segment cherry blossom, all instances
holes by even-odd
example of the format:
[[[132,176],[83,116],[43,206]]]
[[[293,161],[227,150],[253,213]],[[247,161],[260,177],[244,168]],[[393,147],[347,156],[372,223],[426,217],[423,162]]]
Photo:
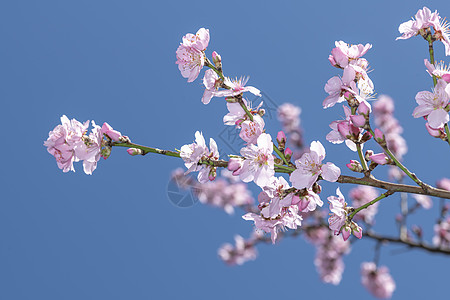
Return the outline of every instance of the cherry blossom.
[[[444,80],[448,83],[450,82],[450,66],[447,65],[442,61],[438,63],[432,64],[426,59],[424,59],[424,63],[430,76],[435,76],[440,79],[442,78]]]
[[[295,161],[296,166],[296,170],[293,171],[290,176],[290,180],[295,188],[299,189],[306,188],[311,188],[314,183],[318,180],[319,174],[325,180],[332,182],[336,182],[340,174],[340,169],[332,163],[321,164],[325,156],[325,149],[319,141],[313,141],[311,144],[309,153],[304,153],[301,158]]]
[[[416,101],[419,105],[414,110],[413,115],[415,118],[422,117],[426,116],[429,124],[433,128],[439,128],[449,121],[449,117],[447,107],[450,97],[450,86],[444,80],[439,79],[433,93],[426,91],[422,91],[416,94]]]
[[[75,154],[78,159],[83,160],[83,168],[85,173],[91,175],[96,168],[99,160],[101,156],[101,152],[103,137],[100,126],[96,125],[94,121],[92,122],[93,129],[89,136],[84,135],[80,141],[76,143],[74,150],[75,150]]]
[[[402,39],[408,39],[418,34],[420,30],[432,26],[437,23],[439,23],[439,16],[436,10],[433,14],[427,7],[422,8],[424,9],[419,9],[415,16],[415,19],[410,20],[401,24],[398,29],[402,35],[395,40]]]
[[[251,144],[241,149],[240,153],[245,158],[239,175],[242,181],[247,182],[254,181],[258,186],[263,187],[269,184],[274,174],[274,158],[272,154],[273,150],[273,144],[270,134],[262,133],[257,140],[257,145]]]
[[[354,80],[356,75],[355,69],[349,66],[344,68],[344,72],[342,78],[335,76],[328,80],[324,88],[329,95],[323,102],[323,107],[328,108],[333,106],[337,103],[340,103],[346,100],[344,96],[347,92],[353,95],[357,95],[357,88],[356,84]]]
[[[214,97],[232,97],[236,96],[245,92],[249,92],[257,96],[261,96],[260,90],[252,86],[245,86],[249,79],[249,77],[241,77],[241,78],[233,80],[229,78],[225,78],[224,84],[230,88],[230,89],[221,90],[213,93]]]
[[[215,167],[203,164],[199,166],[199,162],[205,160],[219,160],[219,154],[216,142],[210,137],[210,151],[207,147],[203,136],[201,132],[197,131],[195,134],[195,143],[190,144],[182,146],[180,150],[180,156],[184,161],[187,169],[186,174],[194,171],[199,171],[198,177],[199,183],[205,183],[210,180],[214,180],[216,176],[216,172]]]
[[[243,122],[240,123],[241,130],[239,135],[241,139],[247,142],[247,144],[256,144],[258,137],[263,133],[265,124],[264,120],[259,115],[255,115],[254,114],[252,122],[251,120],[247,120]]]
[[[221,246],[218,252],[219,257],[228,265],[241,265],[250,260],[256,260],[258,253],[254,245],[254,238],[250,238],[249,240],[245,240],[242,236],[236,234],[234,238],[235,240],[235,247],[231,244],[227,243]]]
[[[389,269],[385,266],[377,267],[375,263],[371,262],[363,262],[361,265],[361,274],[362,276],[361,281],[364,287],[371,293],[376,297],[382,299],[387,299],[391,297],[396,287],[395,283],[393,279],[389,273]]]
[[[333,49],[330,56],[329,55],[329,60],[333,66],[338,66],[344,69],[349,63],[351,61],[363,56],[372,46],[371,44],[361,45],[363,44],[354,45],[350,45],[342,41],[336,41],[335,44],[336,48]]]

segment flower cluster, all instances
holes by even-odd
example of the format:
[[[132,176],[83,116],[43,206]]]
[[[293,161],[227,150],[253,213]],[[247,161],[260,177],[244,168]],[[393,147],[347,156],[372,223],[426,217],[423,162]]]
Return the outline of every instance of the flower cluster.
[[[44,143],[49,153],[55,157],[58,166],[64,172],[75,171],[73,164],[74,162],[83,161],[83,168],[85,173],[90,175],[96,168],[100,157],[108,158],[111,152],[111,146],[107,144],[112,141],[119,141],[127,138],[122,136],[120,132],[114,130],[108,123],[104,123],[102,127],[98,126],[93,120],[92,122],[93,130],[87,135],[87,130],[89,126],[89,121],[82,123],[75,119],[69,120],[64,114],[61,118],[61,125],[56,126],[53,130],[49,132],[49,137]]]

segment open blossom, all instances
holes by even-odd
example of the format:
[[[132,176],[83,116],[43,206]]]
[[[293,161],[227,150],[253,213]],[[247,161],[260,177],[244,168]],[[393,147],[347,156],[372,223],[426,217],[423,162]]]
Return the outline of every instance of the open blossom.
[[[240,126],[241,122],[248,120],[248,116],[244,110],[238,102],[227,102],[227,108],[229,112],[228,114],[223,117],[223,121],[225,125],[236,126]],[[262,101],[256,108],[252,108],[252,105],[247,103],[249,102],[245,99],[242,99],[244,104],[249,112],[252,112],[252,114],[257,113],[262,105],[264,105]]]
[[[209,41],[209,30],[202,28],[194,35],[190,33],[183,37],[183,41],[178,48],[176,52],[177,61],[176,62],[181,73],[184,78],[188,78],[188,82],[193,82],[198,76],[201,70],[205,63],[205,56],[203,52],[208,45]]]
[[[330,229],[333,230],[335,235],[338,235],[341,231],[342,226],[344,226],[346,221],[347,215],[347,204],[344,197],[339,188],[337,188],[336,192],[337,196],[331,196],[327,198],[330,204],[330,210],[332,213],[328,220]]]
[[[241,149],[240,153],[245,158],[239,175],[242,181],[247,182],[253,181],[260,187],[270,184],[270,181],[274,174],[274,158],[272,154],[273,152],[273,144],[270,134],[262,133],[257,140],[257,145],[251,144]]]
[[[253,121],[249,120],[240,123],[241,130],[239,134],[242,140],[246,141],[248,145],[249,144],[256,144],[258,137],[263,133],[264,129],[265,123],[262,117],[258,115],[254,115],[253,117]]]
[[[448,83],[450,83],[450,66],[444,65],[446,64],[442,61],[438,63],[432,64],[426,59],[424,59],[424,63],[430,76],[435,76],[439,79],[443,79],[444,80]]]
[[[332,163],[321,164],[325,156],[325,149],[319,141],[313,141],[311,144],[309,153],[304,153],[301,158],[295,161],[296,166],[296,170],[291,173],[290,180],[295,188],[299,189],[306,188],[311,188],[321,174],[323,179],[334,183],[340,175],[340,169]]]
[[[342,41],[336,41],[335,44],[336,48],[331,51],[331,55],[329,56],[329,60],[333,66],[337,65],[342,68],[345,68],[349,63],[349,62],[357,59],[363,56],[372,46],[371,44],[361,45],[363,44],[354,45],[350,45]]]
[[[434,94],[428,91],[422,91],[416,94],[416,101],[419,105],[414,109],[413,115],[415,118],[422,117],[426,116],[429,124],[433,128],[439,128],[449,121],[449,117],[447,107],[450,97],[450,86],[444,80],[440,79],[437,84],[434,90]]]
[[[427,7],[422,8],[424,9],[419,9],[415,16],[415,19],[410,20],[401,24],[398,29],[402,35],[395,40],[402,39],[408,39],[418,34],[421,29],[427,28],[439,22],[439,16],[436,10],[433,14]]]
[[[377,267],[375,263],[371,262],[363,262],[361,265],[361,274],[362,276],[361,281],[364,287],[371,293],[376,297],[382,299],[387,299],[391,297],[396,287],[395,283],[389,272],[389,269],[385,266]]]
[[[337,103],[345,101],[344,96],[346,92],[355,95],[357,94],[357,89],[355,81],[354,81],[356,74],[355,70],[351,67],[347,66],[344,70],[342,78],[335,76],[328,80],[324,88],[329,95],[323,102],[323,107],[328,108],[333,106]]]
[[[218,90],[220,83],[219,77],[215,71],[211,69],[210,69],[206,71],[203,79],[203,83],[205,87],[205,90],[202,99],[201,99],[204,104],[208,104],[211,100],[214,95],[214,93]]]
[[[245,86],[249,79],[249,77],[241,77],[241,78],[234,80],[228,79],[230,78],[225,78],[224,84],[229,87],[231,88],[229,89],[221,90],[213,93],[213,96],[218,97],[233,97],[245,92],[250,92],[255,95],[257,96],[261,96],[260,90],[252,86]]]
[[[75,154],[78,159],[83,160],[83,168],[85,173],[91,175],[96,168],[99,160],[101,156],[101,151],[103,138],[103,134],[100,126],[96,125],[94,121],[92,121],[93,129],[89,136],[84,136],[80,141],[76,143],[74,150],[75,150]]]
[[[62,172],[74,171],[73,162],[78,160],[75,156],[74,148],[76,143],[80,140],[89,125],[89,120],[83,124],[74,119],[70,120],[64,115],[60,118],[62,124],[55,127],[49,134],[48,140],[44,142],[44,146],[46,146],[49,153],[55,157],[58,167],[64,171]]]
[[[205,183],[210,180],[214,180],[216,176],[216,171],[214,167],[207,165],[199,165],[198,163],[202,160],[219,160],[219,154],[216,142],[210,137],[210,151],[207,147],[203,135],[198,130],[195,134],[195,143],[190,144],[182,146],[180,150],[180,157],[184,160],[185,166],[189,169],[185,172],[188,173],[195,171],[199,171],[198,177],[199,183]]]

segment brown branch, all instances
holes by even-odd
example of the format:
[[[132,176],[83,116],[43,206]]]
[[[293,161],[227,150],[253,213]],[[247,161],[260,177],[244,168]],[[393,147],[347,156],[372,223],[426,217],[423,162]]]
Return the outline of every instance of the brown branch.
[[[365,177],[359,178],[345,175],[341,175],[336,182],[343,183],[349,183],[353,184],[366,185],[389,190],[393,192],[402,192],[427,195],[441,198],[450,199],[450,191],[439,189],[432,187],[428,187],[426,190],[421,187],[417,186],[412,186],[404,184],[400,184],[388,182],[376,179],[372,177]]]

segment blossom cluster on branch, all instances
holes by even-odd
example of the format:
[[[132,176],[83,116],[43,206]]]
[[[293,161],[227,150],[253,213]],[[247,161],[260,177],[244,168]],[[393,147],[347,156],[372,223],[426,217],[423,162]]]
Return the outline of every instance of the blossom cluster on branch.
[[[372,47],[371,43],[352,45],[337,40],[328,58],[331,65],[343,72],[327,80],[324,89],[328,96],[321,102],[324,109],[331,108],[342,102],[345,119],[332,121],[326,140],[334,144],[344,143],[356,156],[346,166],[348,171],[357,173],[360,177],[344,176],[340,168],[326,159],[326,149],[319,139],[311,142],[308,149],[304,146],[299,107],[289,103],[281,105],[278,109],[278,116],[283,130],[272,136],[264,120],[265,112],[261,103],[255,107],[245,96],[249,93],[261,97],[260,89],[247,85],[249,77],[231,78],[224,75],[221,56],[213,50],[210,61],[206,52],[210,39],[209,29],[201,28],[195,34],[187,33],[176,51],[176,63],[182,75],[189,82],[196,81],[204,67],[208,68],[204,73],[202,81],[204,88],[201,102],[206,105],[215,98],[224,98],[228,112],[222,119],[224,124],[235,129],[245,145],[236,153],[228,153],[228,160],[220,159],[217,142],[211,137],[208,148],[202,131],[196,131],[194,142],[184,145],[177,151],[163,150],[136,144],[106,123],[101,128],[92,121],[93,131],[87,135],[89,122],[81,123],[63,116],[60,124],[52,131],[44,144],[57,161],[57,166],[65,172],[74,171],[73,162],[83,161],[84,172],[91,175],[101,157],[109,158],[112,147],[127,147],[129,155],[144,155],[152,153],[182,158],[187,171],[174,171],[173,176],[182,188],[191,189],[202,203],[220,207],[231,215],[238,207],[244,211],[242,218],[253,222],[255,230],[248,240],[239,235],[235,235],[235,245],[225,244],[218,250],[219,257],[229,265],[239,265],[257,257],[256,244],[263,242],[275,242],[282,237],[303,235],[317,250],[314,262],[322,280],[328,283],[339,284],[344,270],[343,256],[351,251],[351,243],[363,238],[374,240],[376,244],[374,262],[362,262],[361,267],[362,284],[377,298],[390,298],[395,289],[395,283],[386,266],[378,266],[380,248],[384,242],[390,242],[435,253],[450,255],[450,218],[445,200],[450,198],[450,179],[441,179],[436,188],[424,182],[403,164],[403,158],[408,150],[406,142],[401,135],[404,130],[394,116],[394,101],[384,94],[375,99],[375,86],[369,75],[369,62],[364,56]],[[411,114],[416,118],[423,117],[429,134],[449,144],[450,68],[443,63],[435,63],[433,43],[438,40],[444,44],[446,55],[450,55],[450,25],[439,14],[425,7],[417,12],[415,18],[399,25],[400,40],[420,35],[428,42],[430,60],[425,59],[425,68],[432,78],[435,86],[432,91],[419,91],[415,98],[418,105]],[[400,194],[402,210],[397,219],[399,226],[399,237],[383,236],[374,231],[375,222],[379,201],[396,193]],[[421,227],[417,225],[408,228],[406,218],[418,209],[428,209],[433,205],[430,196],[441,197],[440,213],[430,244],[424,241]],[[338,184],[352,183],[359,185],[350,191],[348,201],[338,187],[335,194],[327,197],[329,210],[320,209],[325,205],[321,197],[323,180]],[[371,172],[383,164],[389,166],[389,178],[395,182],[380,181]],[[252,182],[260,189],[255,202],[246,184]],[[408,206],[407,193],[413,194],[415,206]],[[417,186],[402,184],[405,177],[410,178]],[[197,181],[187,174],[198,171]],[[218,168],[223,168],[222,176],[218,176]],[[376,152],[370,148],[376,146]]]

